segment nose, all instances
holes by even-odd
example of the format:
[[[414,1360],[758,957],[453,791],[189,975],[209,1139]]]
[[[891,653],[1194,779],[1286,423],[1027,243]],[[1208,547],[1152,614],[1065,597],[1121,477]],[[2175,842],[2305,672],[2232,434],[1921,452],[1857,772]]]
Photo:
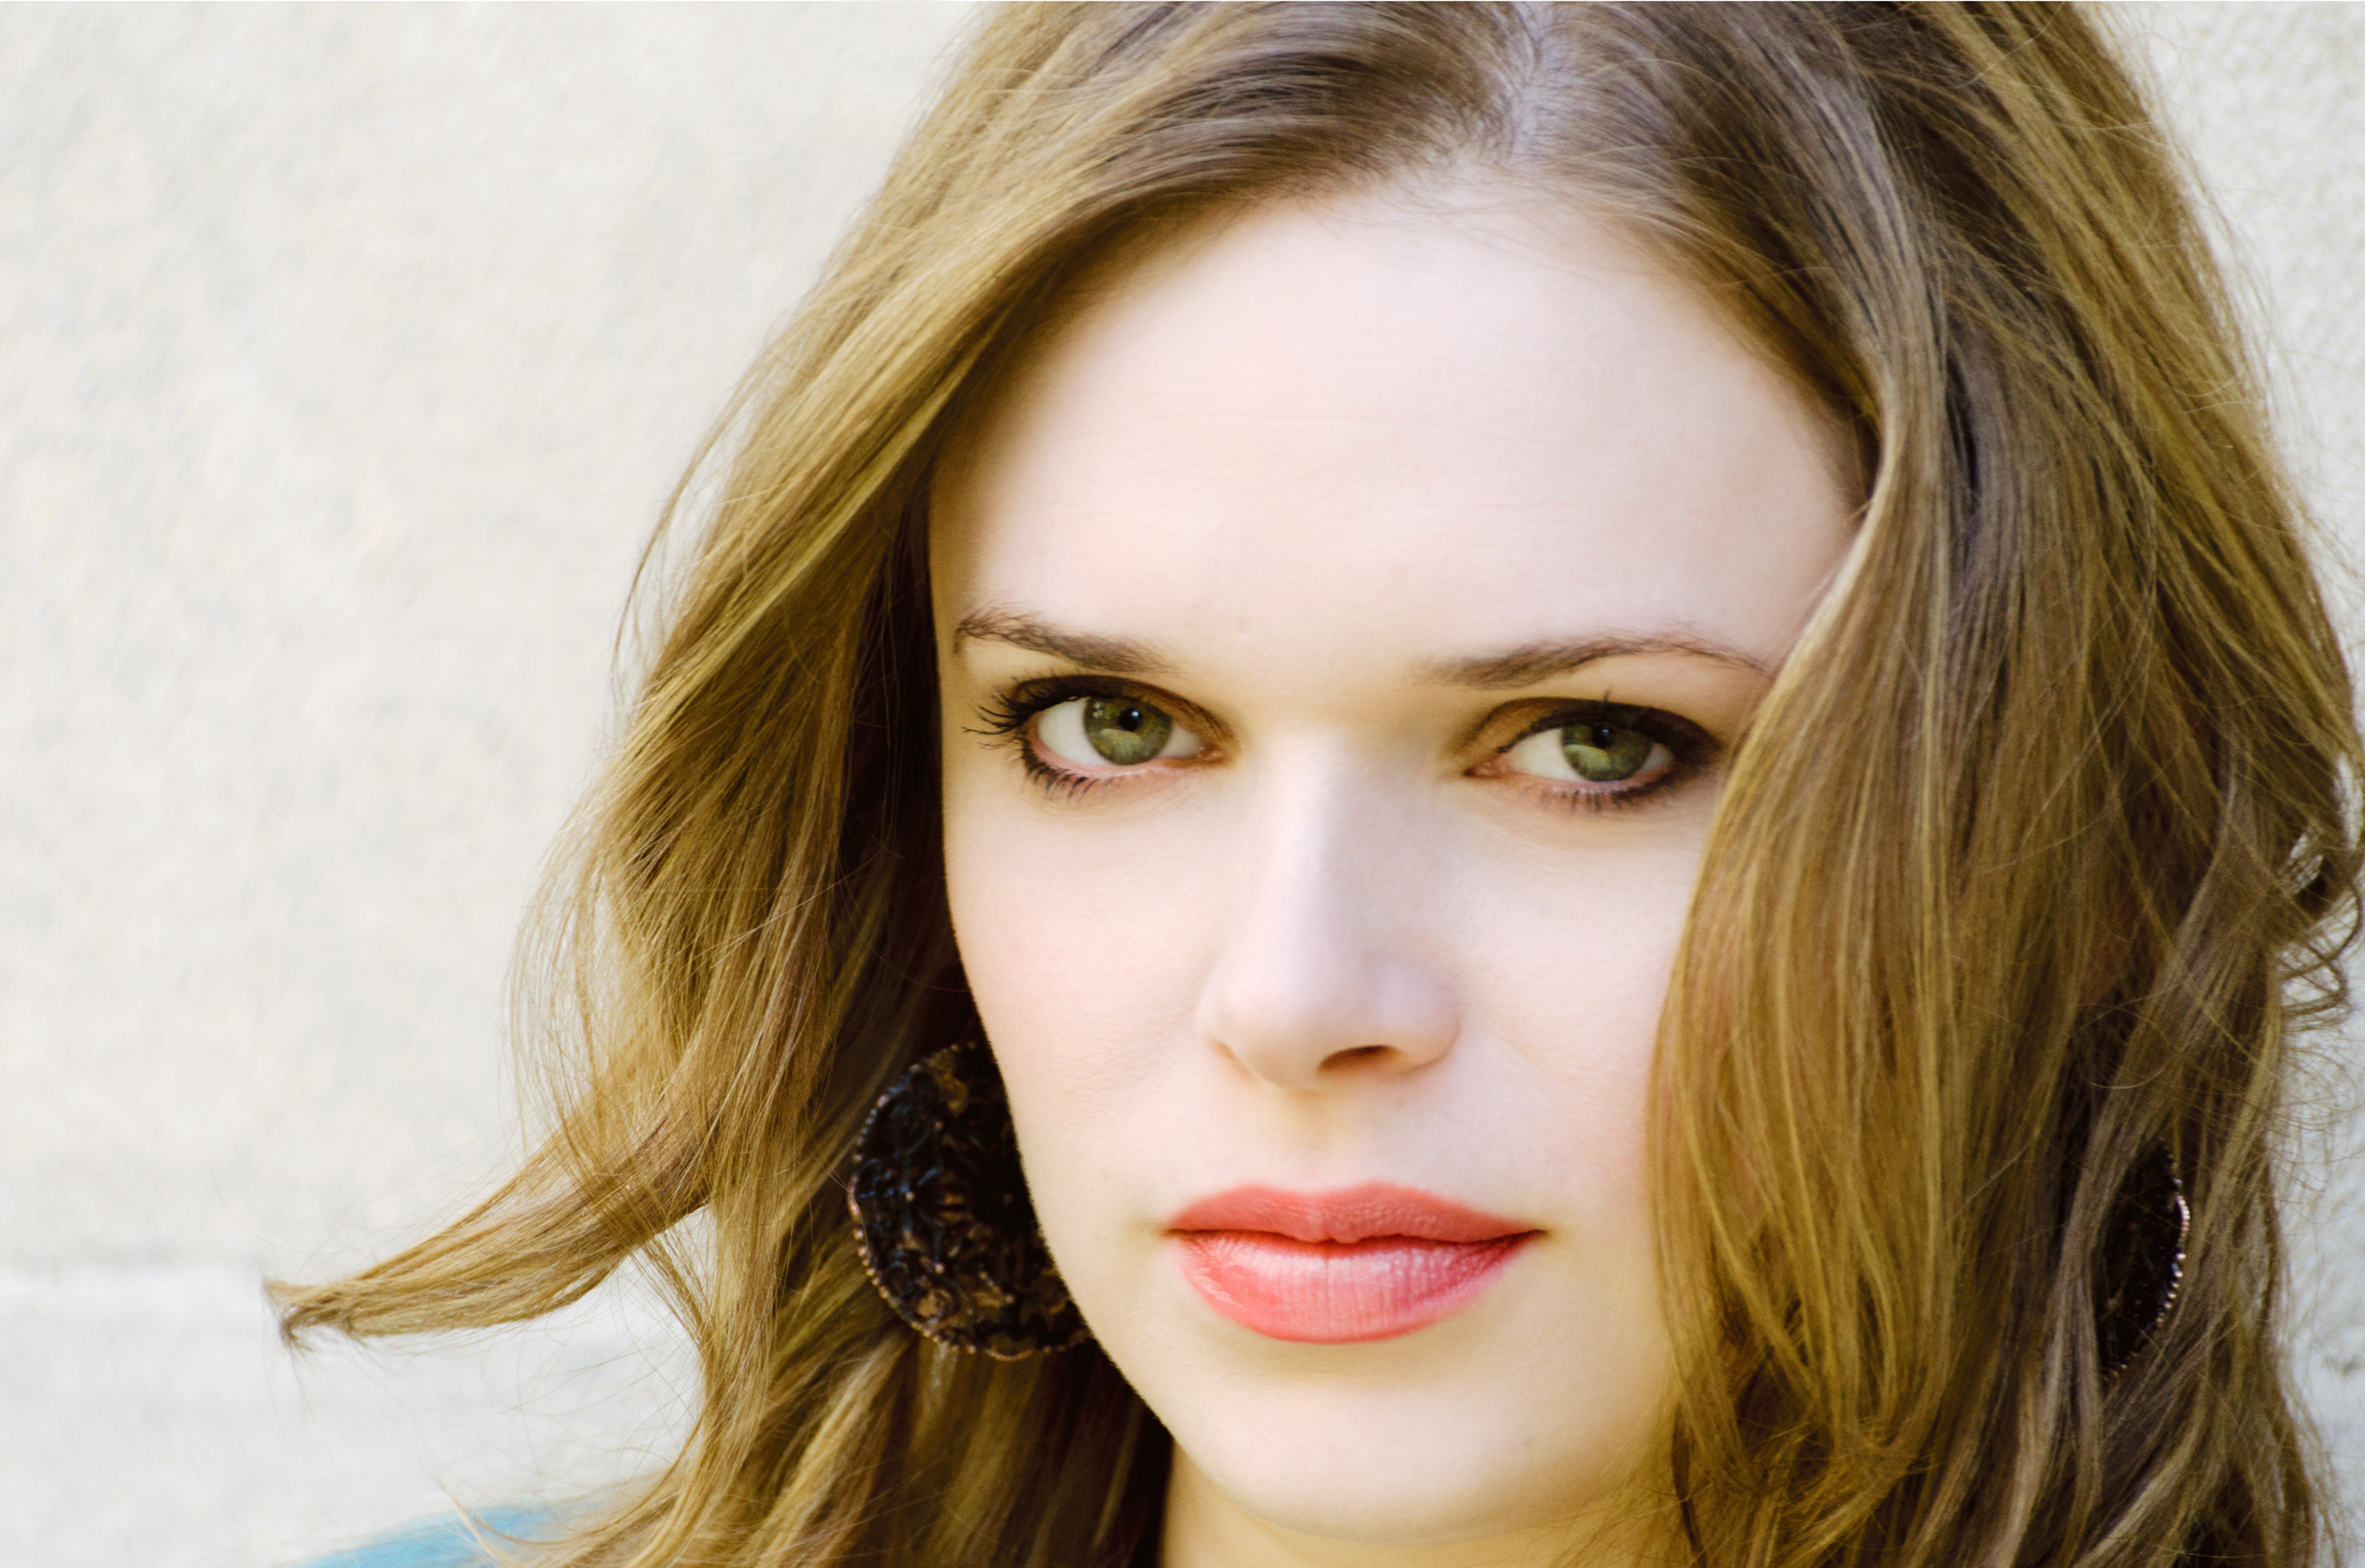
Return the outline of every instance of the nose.
[[[1460,1031],[1459,1009],[1452,984],[1435,958],[1434,884],[1425,887],[1418,853],[1422,835],[1385,820],[1377,801],[1358,801],[1351,784],[1314,782],[1272,803],[1245,837],[1226,930],[1201,996],[1197,1022],[1201,1036],[1254,1077],[1283,1089],[1310,1090],[1351,1075],[1409,1073],[1445,1056]]]

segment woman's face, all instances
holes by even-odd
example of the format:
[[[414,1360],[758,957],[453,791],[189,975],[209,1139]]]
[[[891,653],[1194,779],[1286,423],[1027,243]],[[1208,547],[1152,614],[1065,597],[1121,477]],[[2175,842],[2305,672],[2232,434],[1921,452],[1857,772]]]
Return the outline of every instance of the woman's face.
[[[1030,1188],[1049,1247],[1098,1340],[1177,1440],[1169,1562],[1328,1561],[1317,1540],[1438,1548],[1449,1562],[1525,1561],[1654,1506],[1671,1375],[1644,1173],[1645,1093],[1662,1002],[1727,758],[1848,542],[1853,502],[1828,425],[1695,294],[1583,216],[1496,193],[1451,204],[1372,197],[1250,209],[1104,269],[946,464],[934,498],[932,570],[942,680],[947,869],[960,955],[1010,1093]]]

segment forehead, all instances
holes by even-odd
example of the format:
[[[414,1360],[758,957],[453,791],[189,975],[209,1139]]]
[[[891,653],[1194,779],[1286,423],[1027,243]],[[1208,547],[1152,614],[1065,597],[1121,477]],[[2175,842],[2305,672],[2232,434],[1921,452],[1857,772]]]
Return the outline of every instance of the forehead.
[[[948,460],[936,488],[932,544],[940,620],[1003,605],[1085,631],[1208,644],[1247,638],[1269,659],[1328,647],[1363,658],[1384,645],[1412,660],[1596,630],[1684,627],[1778,657],[1844,543],[1850,512],[1827,423],[1693,292],[1604,226],[1529,203],[1424,207],[1368,197],[1231,213],[1111,270],[1037,346]]]

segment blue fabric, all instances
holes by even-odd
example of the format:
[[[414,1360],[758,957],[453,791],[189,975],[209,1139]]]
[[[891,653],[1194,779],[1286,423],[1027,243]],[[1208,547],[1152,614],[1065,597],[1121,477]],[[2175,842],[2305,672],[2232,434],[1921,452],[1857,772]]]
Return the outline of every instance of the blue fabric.
[[[477,1542],[477,1535],[529,1539],[552,1518],[546,1511],[523,1508],[499,1508],[475,1514],[473,1531],[469,1520],[454,1518],[408,1529],[309,1564],[306,1568],[475,1568],[488,1562]]]

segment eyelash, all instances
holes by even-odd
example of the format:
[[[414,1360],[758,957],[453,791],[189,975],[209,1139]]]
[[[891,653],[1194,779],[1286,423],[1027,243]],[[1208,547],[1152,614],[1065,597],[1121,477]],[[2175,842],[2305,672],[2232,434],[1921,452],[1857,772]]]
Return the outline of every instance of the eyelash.
[[[1117,681],[1089,677],[1056,677],[1021,681],[992,696],[980,711],[981,727],[974,732],[1014,748],[1029,779],[1058,800],[1076,800],[1115,781],[1115,777],[1084,775],[1052,767],[1039,755],[1027,730],[1038,715],[1072,700],[1095,697],[1138,698],[1142,695]]]
[[[1646,784],[1629,790],[1575,790],[1546,788],[1544,793],[1568,809],[1597,812],[1635,808],[1662,792],[1687,784],[1714,763],[1720,749],[1717,742],[1694,723],[1665,711],[1598,700],[1583,700],[1562,704],[1492,750],[1490,756],[1500,756],[1535,734],[1584,722],[1633,730],[1666,748],[1674,763],[1668,771]],[[1153,700],[1121,681],[1088,677],[1054,677],[1020,681],[990,697],[980,711],[981,726],[970,732],[1014,748],[1029,779],[1055,799],[1073,801],[1116,781],[1117,775],[1094,776],[1071,772],[1045,762],[1028,731],[1037,715],[1080,698],[1112,697]]]
[[[1546,790],[1557,802],[1570,809],[1599,812],[1637,808],[1664,792],[1688,784],[1715,763],[1721,748],[1713,737],[1689,721],[1665,711],[1601,700],[1579,700],[1559,705],[1493,751],[1499,757],[1535,734],[1580,724],[1599,725],[1635,731],[1667,749],[1672,764],[1666,772],[1644,784],[1630,789],[1583,790],[1558,789]]]

